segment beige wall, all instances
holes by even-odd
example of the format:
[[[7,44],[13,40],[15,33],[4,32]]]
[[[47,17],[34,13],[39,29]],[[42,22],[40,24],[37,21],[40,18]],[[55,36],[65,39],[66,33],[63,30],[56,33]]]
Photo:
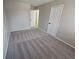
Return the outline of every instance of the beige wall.
[[[31,21],[30,23],[31,19],[30,14],[31,5],[26,3],[19,2],[12,0],[6,0],[5,3],[5,5],[7,13],[8,18],[10,22],[10,30],[12,31],[16,31],[20,30],[29,29],[31,25],[30,26]]]
[[[50,6],[48,5],[42,5],[44,6],[40,6],[39,9],[39,28],[44,31],[47,31],[48,24],[50,12]]]
[[[68,1],[64,1],[65,6],[63,12],[61,19],[60,25],[58,30],[57,37],[61,38],[62,40],[68,43],[73,46],[75,46],[75,17],[74,19],[75,15],[74,12],[75,12],[74,8],[75,10],[75,2],[74,1],[76,0],[66,0]]]
[[[69,45],[75,46],[75,23],[74,25],[75,21],[74,16],[74,11],[75,5],[74,7],[75,3],[74,0],[55,0],[55,1],[50,3],[39,6],[38,7],[40,11],[39,16],[40,14],[39,19],[39,28],[43,30],[44,31],[48,30],[47,29],[49,17],[51,8],[51,6],[62,4],[64,4],[64,7],[61,19],[60,23],[57,34],[56,35],[57,37],[61,39],[65,42],[71,44]]]

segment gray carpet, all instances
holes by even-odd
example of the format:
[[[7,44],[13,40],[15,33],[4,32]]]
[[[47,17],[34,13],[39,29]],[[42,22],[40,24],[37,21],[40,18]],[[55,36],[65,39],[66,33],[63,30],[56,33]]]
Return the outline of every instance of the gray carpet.
[[[20,31],[12,32],[10,37],[8,49],[6,57],[6,59],[75,59],[75,49],[74,49],[60,41],[59,41],[52,36],[47,34],[48,33],[45,33],[36,29],[33,29],[29,30],[24,30]]]

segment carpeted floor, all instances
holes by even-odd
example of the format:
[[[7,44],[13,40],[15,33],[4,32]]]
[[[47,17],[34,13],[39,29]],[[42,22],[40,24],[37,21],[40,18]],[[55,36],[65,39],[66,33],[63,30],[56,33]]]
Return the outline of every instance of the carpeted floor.
[[[43,32],[36,29],[31,29],[29,30],[24,30],[20,31],[12,32],[10,37],[8,49],[6,57],[6,59],[75,59],[75,49],[72,48],[60,41],[59,41],[52,36],[48,34]]]

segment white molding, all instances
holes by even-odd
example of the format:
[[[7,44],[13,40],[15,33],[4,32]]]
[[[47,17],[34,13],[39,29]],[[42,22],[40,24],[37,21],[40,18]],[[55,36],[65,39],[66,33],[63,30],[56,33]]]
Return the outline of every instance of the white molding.
[[[58,40],[62,42],[71,47],[75,49],[75,46],[72,45],[64,41],[58,37],[50,34],[50,35],[54,37]],[[46,33],[47,33],[47,32],[46,31]],[[48,32],[48,34],[49,34],[49,33]]]
[[[56,39],[62,42],[75,49],[76,48],[72,45],[66,42],[59,38],[55,36],[54,36]]]
[[[64,41],[56,36],[52,35],[41,29],[38,29],[54,37],[58,40],[62,42],[71,47],[75,49],[75,46],[72,45]]]

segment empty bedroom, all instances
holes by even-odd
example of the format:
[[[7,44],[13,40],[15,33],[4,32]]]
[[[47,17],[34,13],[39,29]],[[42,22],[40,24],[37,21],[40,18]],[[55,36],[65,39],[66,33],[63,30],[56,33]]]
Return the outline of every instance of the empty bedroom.
[[[3,0],[3,59],[75,59],[75,0]]]

